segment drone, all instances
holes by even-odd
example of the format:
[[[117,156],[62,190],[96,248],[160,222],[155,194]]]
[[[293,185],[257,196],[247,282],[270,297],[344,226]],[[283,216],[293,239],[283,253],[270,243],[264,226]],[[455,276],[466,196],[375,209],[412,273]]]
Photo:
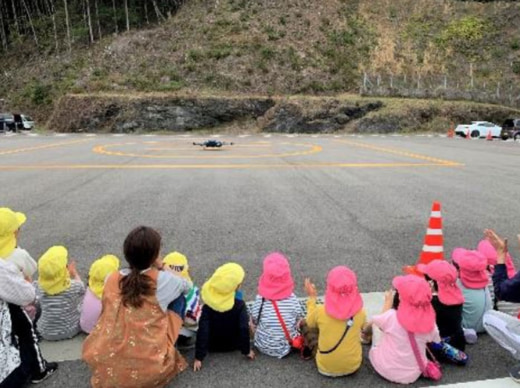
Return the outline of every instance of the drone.
[[[193,145],[197,145],[206,148],[220,148],[225,145],[231,145],[235,144],[231,142],[230,143],[224,142],[217,140],[208,140],[201,143],[193,142]]]

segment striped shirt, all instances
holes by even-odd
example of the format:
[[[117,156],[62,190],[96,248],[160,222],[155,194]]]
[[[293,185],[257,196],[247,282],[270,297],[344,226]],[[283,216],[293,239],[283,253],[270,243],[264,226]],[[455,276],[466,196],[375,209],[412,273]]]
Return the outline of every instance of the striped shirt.
[[[80,332],[80,317],[83,297],[85,293],[85,287],[82,281],[71,279],[71,285],[67,290],[55,295],[49,295],[44,292],[36,282],[36,291],[42,310],[41,316],[37,323],[37,328],[42,337],[46,340],[52,340],[50,341],[72,338]]]
[[[251,310],[253,322],[257,325],[254,339],[254,343],[258,350],[263,353],[270,356],[281,358],[285,356],[290,352],[291,348],[285,335],[272,303],[270,300],[265,299],[261,312],[261,316],[259,316],[260,310],[262,303],[262,297],[258,294]],[[298,300],[293,293],[290,297],[282,300],[276,301],[278,308],[291,337],[294,338],[298,333],[297,327],[299,320],[303,318],[304,313]]]

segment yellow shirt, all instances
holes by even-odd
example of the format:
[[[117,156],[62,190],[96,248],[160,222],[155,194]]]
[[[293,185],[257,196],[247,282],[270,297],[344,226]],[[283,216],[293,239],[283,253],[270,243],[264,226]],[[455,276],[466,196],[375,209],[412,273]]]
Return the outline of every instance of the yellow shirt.
[[[318,351],[316,355],[316,361],[318,369],[322,374],[333,376],[338,376],[351,374],[358,370],[361,365],[362,359],[362,348],[360,340],[360,336],[361,330],[366,320],[366,312],[362,309],[353,317],[354,323],[339,346],[333,352],[326,354],[322,354]],[[317,305],[315,298],[309,298],[307,302],[307,315],[306,319],[307,323],[310,328],[318,328],[319,332],[318,345],[320,350],[326,351],[331,349],[337,344],[344,332],[346,327],[347,321],[338,320],[330,316],[326,313],[324,305]]]

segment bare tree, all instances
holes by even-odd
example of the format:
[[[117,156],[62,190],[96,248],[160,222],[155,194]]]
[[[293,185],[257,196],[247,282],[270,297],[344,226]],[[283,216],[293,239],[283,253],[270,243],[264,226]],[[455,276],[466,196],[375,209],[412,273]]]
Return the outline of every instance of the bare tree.
[[[124,0],[125,13],[126,21],[126,30],[128,31],[130,30],[129,15],[128,4],[128,0]]]
[[[72,46],[70,30],[70,23],[68,9],[68,4],[67,0],[62,0],[64,1],[65,19],[66,23],[67,39],[68,47],[70,53]]]
[[[102,37],[102,31],[100,22],[98,4],[98,0],[94,0],[95,9],[97,24],[98,34],[98,38],[101,39]]]
[[[28,19],[29,23],[33,36],[35,43],[38,48],[39,45],[38,40],[32,19],[30,12],[28,8],[25,0],[21,0],[22,2],[22,4],[27,14]]]
[[[59,51],[59,43],[57,31],[56,20],[56,16],[55,18],[56,11],[54,5],[54,0],[49,0],[49,6],[53,25],[53,29],[55,44],[55,49],[57,54]]]
[[[118,34],[118,22],[117,18],[116,5],[115,0],[112,0],[113,10],[114,19],[115,29],[115,33]]]
[[[20,27],[18,22],[18,18],[16,13],[16,9],[14,0],[11,1],[11,2],[13,14],[13,19],[17,33],[20,35],[21,35],[21,32]]]
[[[1,6],[3,2],[1,3],[0,4],[0,36],[2,43],[2,47],[3,47],[5,51],[7,51],[8,45],[5,28],[4,24],[3,13]]]
[[[90,2],[89,0],[85,0],[84,6],[85,8],[86,21],[87,23],[89,34],[89,39],[90,43],[93,43],[94,42],[94,38],[92,26],[90,11]]]

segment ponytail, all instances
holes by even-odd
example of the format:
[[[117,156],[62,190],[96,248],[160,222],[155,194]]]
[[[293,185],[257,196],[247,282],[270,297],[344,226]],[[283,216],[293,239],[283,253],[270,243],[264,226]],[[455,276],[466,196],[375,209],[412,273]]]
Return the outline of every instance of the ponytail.
[[[145,296],[151,296],[155,291],[154,283],[150,277],[145,274],[142,274],[140,270],[132,267],[130,274],[121,278],[119,286],[121,291],[122,302],[125,307],[131,306],[129,307],[139,308],[143,306]]]

